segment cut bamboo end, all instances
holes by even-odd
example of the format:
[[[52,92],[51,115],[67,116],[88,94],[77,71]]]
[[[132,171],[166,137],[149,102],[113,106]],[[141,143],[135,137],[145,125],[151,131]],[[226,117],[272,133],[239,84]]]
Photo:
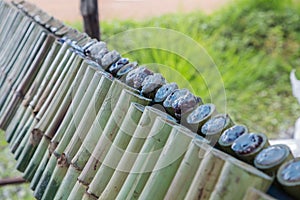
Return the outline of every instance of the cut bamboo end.
[[[235,154],[231,148],[232,145],[241,135],[246,134],[248,133],[248,129],[246,126],[242,125],[234,125],[234,126],[230,128],[225,130],[222,134],[218,141],[218,146],[221,150],[234,156]]]
[[[252,187],[249,187],[243,199],[244,200],[255,200],[253,199],[258,200],[274,200],[276,199],[272,197],[263,192]]]
[[[285,191],[296,199],[300,199],[299,195],[300,181],[300,158],[295,158],[281,165],[277,173],[277,179]]]
[[[241,136],[235,141],[231,147],[232,149],[238,157],[239,158],[244,161],[252,165],[256,155],[264,148],[268,147],[269,145],[268,139],[265,134],[259,133],[248,133],[250,134],[245,134]]]
[[[268,147],[264,149],[255,157],[254,162],[254,166],[259,169],[260,169],[271,176],[276,176],[277,171],[282,163],[293,159],[294,158],[289,147],[287,145],[279,144],[277,145],[273,145]]]

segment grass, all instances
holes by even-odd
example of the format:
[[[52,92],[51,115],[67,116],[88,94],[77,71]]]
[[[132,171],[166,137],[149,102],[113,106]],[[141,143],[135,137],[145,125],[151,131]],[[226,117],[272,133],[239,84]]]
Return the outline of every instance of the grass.
[[[289,73],[294,67],[300,71],[300,14],[299,3],[292,2],[287,0],[279,1],[253,0],[240,0],[209,16],[198,12],[187,14],[177,14],[167,15],[140,22],[136,21],[123,21],[101,22],[102,39],[110,44],[111,48],[124,52],[123,55],[144,64],[151,63],[156,63],[156,71],[160,71],[166,76],[167,80],[179,83],[181,87],[189,87],[206,102],[219,99],[212,99],[211,94],[216,92],[218,88],[208,86],[206,81],[207,76],[203,79],[190,62],[182,57],[171,52],[156,48],[144,48],[127,52],[128,43],[133,42],[138,46],[145,43],[145,37],[140,37],[136,34],[130,35],[120,42],[115,42],[110,38],[128,30],[146,27],[157,27],[170,29],[178,31],[193,39],[205,49],[208,55],[197,55],[189,54],[195,57],[199,56],[199,63],[211,57],[221,75],[227,98],[227,111],[236,123],[246,124],[251,130],[266,133],[270,138],[286,137],[292,133],[295,120],[299,115],[300,108],[292,94],[289,79]],[[164,38],[146,31],[148,43],[154,43],[168,41],[168,36]],[[178,49],[191,52],[196,49],[188,47],[183,43],[177,46]],[[162,66],[170,66],[177,74],[170,73],[170,69],[164,70]],[[81,23],[74,23],[73,26],[80,29]]]

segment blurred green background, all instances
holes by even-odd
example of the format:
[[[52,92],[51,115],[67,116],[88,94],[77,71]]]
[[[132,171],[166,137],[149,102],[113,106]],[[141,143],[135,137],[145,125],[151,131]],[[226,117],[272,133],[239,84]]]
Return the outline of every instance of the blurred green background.
[[[102,40],[106,40],[113,35],[130,29],[146,27],[159,27],[173,29],[185,34],[193,39],[203,46],[220,71],[225,87],[227,99],[227,111],[236,123],[241,123],[247,125],[251,131],[263,132],[271,138],[289,138],[293,132],[295,120],[299,117],[300,107],[296,100],[292,95],[289,77],[290,71],[294,68],[298,70],[298,77],[300,78],[300,5],[298,1],[280,0],[241,0],[233,2],[222,9],[208,16],[198,12],[187,14],[174,14],[158,17],[144,21],[121,21],[101,22]],[[206,103],[210,101],[209,91],[201,77],[195,76],[195,71],[189,62],[177,55],[163,50],[151,49],[141,49],[122,56],[128,57],[132,60],[136,60],[140,63],[159,63],[173,68],[186,78],[195,90],[197,95],[201,96]],[[1,178],[8,177],[14,177],[20,175],[14,169],[15,163],[13,157],[9,152],[7,145],[4,141],[4,137],[1,133],[1,155]],[[19,186],[0,187],[0,199],[32,199],[32,194],[27,184]],[[81,22],[73,22],[68,24],[81,30]],[[176,76],[170,77],[166,75],[169,82],[176,81]]]

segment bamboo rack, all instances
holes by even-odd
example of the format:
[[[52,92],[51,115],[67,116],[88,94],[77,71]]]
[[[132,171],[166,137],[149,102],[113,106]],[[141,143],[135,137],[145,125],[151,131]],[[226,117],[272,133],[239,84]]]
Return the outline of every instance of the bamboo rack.
[[[288,156],[272,169],[272,173],[265,169],[251,165],[254,158],[269,143],[265,137],[264,144],[250,156],[236,155],[230,145],[213,147],[219,140],[221,134],[234,124],[226,113],[217,116],[216,106],[212,104],[203,104],[191,110],[180,117],[172,112],[167,113],[158,109],[169,95],[178,88],[177,83],[167,83],[160,90],[157,84],[149,97],[154,99],[146,98],[141,91],[126,84],[126,76],[139,67],[137,62],[130,62],[115,50],[109,50],[105,43],[96,40],[67,26],[59,20],[49,15],[31,3],[21,0],[15,0],[11,2],[0,0],[0,128],[5,130],[5,137],[17,162],[16,168],[23,173],[24,179],[28,181],[36,199],[77,199],[194,199],[269,199],[278,198],[268,192],[270,186],[283,185],[288,194],[296,196],[295,192],[299,185],[290,185],[283,181],[274,181],[274,175],[285,162],[291,162],[292,156]],[[226,119],[223,127],[219,124],[213,127],[220,116]],[[138,84],[145,77],[132,76]],[[171,100],[168,110],[174,110]],[[216,132],[209,130],[218,127]],[[160,92],[160,98],[154,96]]]

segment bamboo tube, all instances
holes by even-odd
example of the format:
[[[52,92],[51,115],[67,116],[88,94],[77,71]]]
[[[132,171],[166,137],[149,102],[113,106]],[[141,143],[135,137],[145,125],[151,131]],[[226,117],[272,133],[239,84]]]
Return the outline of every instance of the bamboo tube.
[[[99,84],[94,92],[94,94],[84,115],[72,139],[64,152],[65,156],[66,156],[69,163],[70,163],[73,158],[82,144],[82,143],[86,136],[92,124],[95,119],[97,114],[99,111],[110,88],[112,83],[112,79],[105,74],[104,74],[101,79]]]
[[[170,121],[176,122],[176,120],[169,115],[159,110],[149,106],[147,106],[140,120],[136,129],[133,134],[129,143],[125,151],[121,152],[120,159],[115,161],[118,162],[117,167],[112,176],[108,184],[103,193],[109,193],[114,196],[118,194],[132,167],[138,155],[138,154],[147,138],[152,128],[156,118],[159,116]]]
[[[294,158],[289,147],[287,145],[281,144],[276,144],[278,145],[273,145],[268,147],[264,149],[258,154],[257,155],[254,160],[254,166],[259,169],[263,171],[267,174],[271,176],[276,176],[277,171],[281,165],[285,162],[290,160]]]
[[[129,143],[128,138],[130,139],[130,134],[134,132],[135,128],[136,127],[144,109],[142,105],[135,103],[131,103],[128,112],[125,117],[118,132],[110,150],[109,151],[103,162],[106,166],[105,162],[111,162],[107,160],[112,153],[114,156],[114,158],[119,158],[117,153],[117,155],[116,156],[115,148],[121,148],[122,150],[122,144],[123,146]],[[60,197],[56,199],[66,199],[70,193],[72,188],[70,188],[70,185],[74,185],[77,179],[73,178],[74,182],[70,182],[67,174],[57,193],[56,197]],[[69,176],[73,176],[72,172],[71,174],[70,172]],[[78,174],[77,178],[80,175]],[[72,165],[71,168],[73,168]]]
[[[156,199],[162,199],[165,195],[169,187],[180,164],[186,152],[187,148],[195,134],[189,130],[181,126],[174,126],[166,144],[163,149],[159,158],[147,182],[143,188],[139,185],[141,193],[129,195],[133,197],[137,196],[141,199],[149,199],[150,197]]]
[[[41,161],[46,150],[46,148],[49,144],[50,140],[56,132],[45,133],[48,135],[44,135],[45,140],[46,144],[42,143],[40,143],[29,164],[28,165],[26,171],[25,169],[24,177],[31,176],[33,171],[34,173],[37,169],[38,171],[39,164]],[[64,100],[61,105],[61,109],[59,109],[58,114],[65,112],[60,110],[63,110],[68,109],[71,103],[74,91],[76,94],[76,92],[79,87],[81,81],[82,81],[86,69],[82,66],[79,70],[70,88],[69,89],[67,94]],[[65,116],[61,125],[58,129],[57,132],[59,135],[59,132],[64,133],[66,127],[67,126],[63,124],[68,124],[72,118],[73,112],[71,109],[70,111],[66,113],[66,116]],[[73,101],[74,106],[78,105],[78,101]],[[41,148],[40,145],[41,145],[43,146]]]
[[[296,199],[300,199],[299,195],[300,181],[300,158],[296,158],[291,160],[281,165],[277,173],[277,179],[280,184],[285,191],[294,198]]]
[[[89,184],[92,180],[100,166],[111,146],[112,142],[113,142],[118,131],[130,106],[131,102],[136,102],[140,104],[145,105],[150,104],[151,100],[136,94],[132,92],[127,90],[123,90],[120,96],[120,98],[112,112],[110,117],[106,124],[97,144],[82,172],[78,178],[82,183]]]
[[[59,42],[55,41],[50,50],[45,60],[42,65],[38,74],[34,81],[31,85],[30,88],[26,94],[24,98],[23,103],[24,106],[28,106],[30,102],[33,98],[37,91],[44,78],[50,75],[47,75],[47,73],[50,74],[51,72],[51,70],[55,70],[55,68],[50,68],[51,63],[55,61],[54,60],[59,50],[62,46]]]
[[[19,171],[24,172],[25,169],[19,166],[19,162],[20,158],[21,155],[24,150],[26,144],[29,139],[30,141],[30,132],[31,132],[30,130],[38,123],[36,119],[33,119],[33,120],[30,126],[27,131],[24,135],[24,137],[21,142],[17,149],[16,150],[15,155],[15,159],[18,161],[16,167]]]
[[[215,187],[213,192],[211,194],[210,199],[216,199],[216,200],[220,199],[224,200],[229,199],[242,199],[246,193],[249,187],[253,187],[264,192],[269,188],[273,180],[274,179],[253,167],[237,160],[231,157],[226,160],[226,161],[222,170],[218,181]]]
[[[58,89],[58,93],[60,92],[54,100],[50,103],[49,108],[46,112],[44,116],[46,116],[46,119],[42,117],[43,121],[40,121],[38,125],[33,129],[31,130],[35,130],[37,126],[38,128],[39,126],[39,131],[34,131],[32,132],[30,141],[28,141],[20,159],[17,165],[18,166],[23,166],[19,168],[24,171],[30,160],[34,152],[42,137],[42,135],[43,129],[41,128],[43,123],[41,122],[47,121],[47,116],[49,119],[51,114],[49,110],[55,110],[52,112],[56,112],[59,106],[63,100],[64,95],[67,91],[67,88],[65,88],[66,85],[70,85],[73,78],[76,74],[77,71],[79,67],[78,67],[80,63],[75,63],[75,66],[72,66],[73,70],[74,68],[78,68],[74,71],[71,69],[72,78],[69,78],[69,81],[68,79],[69,84],[64,81],[62,81],[62,90],[61,87]],[[53,89],[52,91],[56,90],[57,89]],[[45,125],[45,126],[49,124],[50,122]],[[66,81],[68,78],[65,78]],[[65,69],[69,70],[67,68],[67,67]]]
[[[53,154],[51,154],[50,158],[40,178],[40,179],[36,185],[34,193],[34,197],[37,199],[41,199],[43,195],[51,177],[52,173],[55,168],[57,160],[56,156]]]
[[[208,145],[208,141],[207,141],[203,138],[200,136],[198,137],[193,139],[180,165],[165,196],[164,199],[168,199],[177,200],[184,199],[184,198],[187,193],[195,175],[199,166],[203,159],[206,152],[211,150],[212,147]]]
[[[22,101],[30,86],[36,77],[41,67],[41,65],[44,60],[50,49],[50,45],[52,45],[54,41],[54,39],[52,36],[48,36],[44,44],[39,53],[39,54],[34,61],[29,71],[27,72],[25,77],[16,89],[16,90],[11,101],[9,101],[6,110],[9,110],[9,113],[5,112],[8,117],[7,118],[11,119],[16,112],[16,110],[20,103]],[[11,122],[11,120],[7,120],[10,121],[7,123]]]
[[[214,189],[217,182],[226,159],[230,156],[226,154],[215,149],[210,149],[210,150],[206,152],[195,175],[188,191],[185,197],[185,199],[200,199],[202,200],[209,199],[211,194]]]
[[[52,173],[56,165],[56,163],[57,157],[61,156],[59,155],[52,154],[50,159],[45,170],[44,171],[42,177],[39,182],[36,189],[37,189],[34,195],[35,195],[36,198],[41,198],[43,193],[47,186]],[[82,97],[82,93],[80,92],[85,91],[86,87],[87,89],[89,79],[91,79],[87,77],[91,77],[92,74],[93,76],[93,70],[92,68],[87,70],[87,73],[85,73],[84,79],[81,83],[79,87],[80,88],[76,88],[78,92],[77,91],[72,102],[72,106],[77,107],[78,107],[79,104]],[[52,139],[51,143],[56,144],[60,141],[60,139],[63,135],[64,132],[60,132],[63,134],[56,134],[54,138]],[[71,115],[73,114],[72,109],[70,113]],[[61,127],[58,129],[62,131]],[[72,117],[73,116],[70,116],[70,121]]]
[[[42,174],[44,171],[47,165],[50,158],[50,154],[44,154],[42,159],[39,163],[38,168],[37,167],[36,171],[32,170],[29,170],[29,173],[31,173],[30,177],[31,176],[33,177],[30,184],[30,188],[34,191],[36,188],[42,175]],[[25,172],[26,175],[26,173],[28,174],[27,170],[30,169],[28,166]]]
[[[107,184],[110,178],[117,166],[119,160],[120,160],[122,153],[118,152],[125,150],[131,138],[132,132],[133,134],[141,117],[144,109],[144,107],[140,105],[132,102],[118,132],[115,139],[112,144],[99,169],[89,187],[88,192],[95,195],[99,197],[99,193],[101,193]],[[98,181],[101,179],[101,182]],[[97,193],[95,192],[97,189]]]
[[[46,151],[48,146],[50,142],[50,139],[46,137],[43,137],[39,144],[34,154],[34,155],[30,161],[30,162],[26,168],[23,174],[23,178],[29,181],[31,181],[34,176],[35,173],[37,169],[38,165],[37,163],[39,163],[42,161],[44,154],[39,153],[35,153],[38,152],[44,152]]]
[[[124,66],[117,72],[116,76],[120,81],[125,82],[126,80],[126,75],[131,71],[137,68],[138,67],[138,63],[136,62],[131,62],[129,63]]]
[[[35,49],[30,57],[32,58],[28,58],[28,62],[25,63],[26,66],[22,66],[21,62],[19,65],[23,68],[18,74],[11,74],[17,78],[8,77],[11,82],[11,86],[7,86],[7,90],[6,91],[2,91],[3,96],[1,96],[5,99],[2,99],[3,111],[4,109],[3,115],[5,116],[6,120],[6,122],[3,127],[4,128],[6,129],[11,120],[12,117],[15,113],[15,109],[11,107],[11,102],[13,102],[12,98],[14,97],[14,90],[15,92],[17,88],[21,81],[22,80],[24,80],[24,76],[26,73],[26,71],[30,70],[30,64],[31,60],[33,60],[32,56],[36,56],[35,53],[39,50]],[[20,93],[16,95],[17,99],[19,99],[16,103],[20,102],[22,97],[24,96]],[[40,40],[44,40],[45,35],[43,36],[41,36],[39,40],[40,44],[42,41]],[[31,75],[34,76],[34,74]]]
[[[215,145],[218,141],[223,131],[233,126],[233,123],[228,114],[218,114],[207,121],[201,128],[201,134],[208,140],[209,140],[211,145]]]
[[[102,133],[102,131],[106,124],[112,112],[112,110],[115,106],[117,102],[117,98],[114,97],[119,97],[123,89],[131,89],[130,87],[123,83],[117,80],[114,80],[109,90],[99,111],[93,123],[82,144],[80,148],[74,157],[71,162],[74,166],[76,168],[80,170],[82,170],[87,162],[100,137]]]
[[[72,51],[67,50],[62,60],[59,64],[56,70],[44,91],[41,97],[36,105],[34,110],[33,112],[38,115],[35,117],[40,120],[48,107],[55,94],[57,89],[64,78],[70,66],[73,61],[75,55],[70,52]],[[41,112],[38,111],[42,110],[41,111]]]
[[[27,60],[23,58],[28,58],[28,56],[31,52],[33,46],[38,38],[39,33],[40,35],[41,30],[40,30],[32,24],[31,24],[29,29],[26,33],[26,34],[22,40],[21,44],[17,47],[17,51],[12,55],[11,59],[6,62],[5,70],[3,75],[4,75],[1,81],[1,85],[3,85],[5,80],[10,80],[16,73],[16,76],[21,68],[20,66]],[[15,66],[13,65],[17,66],[19,67],[13,67]]]
[[[62,154],[68,144],[73,136],[76,129],[76,127],[82,117],[83,114],[92,96],[93,92],[98,84],[101,78],[101,73],[95,73],[95,74],[92,80],[77,109],[75,107],[74,112],[74,114],[70,123],[62,139],[55,150],[54,153],[56,156],[60,156],[58,160],[58,163],[61,159],[63,164],[58,164],[55,168],[45,192],[44,199],[48,198],[50,194],[54,195],[56,192],[60,184],[66,173],[69,166],[69,162],[67,160],[66,155]]]
[[[20,133],[26,122],[29,118],[31,114],[32,110],[32,108],[31,107],[27,107],[27,108],[18,126],[16,130],[16,133],[14,133],[13,137],[10,142],[10,148],[12,148],[15,143],[15,142],[19,136]]]
[[[24,126],[20,131],[20,133],[19,133],[17,138],[16,139],[12,144],[11,142],[11,152],[15,155],[15,159],[17,160],[18,154],[16,154],[16,153],[19,148],[21,143],[22,143],[23,139],[25,139],[23,140],[29,139],[26,135],[27,132],[31,126],[34,120],[34,117],[31,115],[27,120]]]
[[[78,181],[77,181],[71,192],[69,198],[68,196],[68,200],[82,200],[82,198],[87,190],[87,186],[83,184]]]
[[[248,133],[250,134],[245,134],[239,137],[233,144],[231,148],[240,159],[252,165],[256,155],[264,148],[268,147],[269,143],[267,138],[264,134],[260,133]]]
[[[263,192],[252,187],[249,187],[244,197],[243,196],[243,200],[251,200],[255,199],[256,200],[274,200],[276,199],[264,193]]]
[[[38,34],[38,30],[31,23],[31,25],[20,45],[18,47],[16,52],[12,56],[5,64],[5,69],[0,80],[0,85],[1,83],[2,88],[6,88],[10,86],[9,85],[10,81],[14,82],[14,78],[17,77],[18,74],[21,69],[21,67],[25,59],[23,58],[26,57],[27,59],[30,50],[33,45],[34,44]],[[30,37],[30,35],[35,35],[35,37]],[[6,87],[3,87],[5,85],[6,83]],[[16,66],[18,67],[14,67],[14,65]]]
[[[42,82],[39,86],[35,95],[30,104],[31,106],[35,108],[42,95],[54,74],[58,75],[57,68],[63,57],[68,47],[67,44],[63,44],[61,48],[59,50],[54,60],[52,61],[48,71],[44,78]],[[61,67],[63,67],[62,65]]]
[[[124,184],[125,189],[122,188],[123,194],[127,193],[132,193],[129,191],[137,191],[144,186],[152,171],[157,160],[160,155],[161,151],[167,140],[172,129],[172,127],[175,123],[160,117],[157,117],[145,142],[139,153],[127,178]],[[109,191],[115,189],[106,184],[109,180],[102,182],[103,178],[99,174],[99,170],[89,187],[88,192],[96,196],[100,196],[100,199],[105,199],[109,198],[114,200],[118,194],[116,191]],[[102,176],[106,176],[106,174],[102,173]],[[125,198],[125,194],[121,196]],[[114,171],[112,170],[111,176]],[[105,191],[102,193],[103,189]],[[114,169],[118,170],[117,168]]]
[[[5,132],[6,141],[9,143],[12,141],[10,140],[14,137],[14,133],[15,134],[19,124],[21,120],[22,119],[25,112],[26,108],[25,108],[22,106],[20,106],[16,114],[12,120],[12,121],[7,128]]]
[[[72,196],[72,190],[76,194],[78,198],[81,194],[81,198],[86,190],[86,188],[80,195],[78,191],[75,192],[74,189],[76,186],[77,179],[81,172],[73,167],[74,166],[70,165],[66,174],[54,198],[55,199],[57,200],[70,199],[70,196]],[[78,182],[78,184],[82,184],[80,183]]]
[[[224,131],[218,141],[218,142],[217,146],[223,151],[229,154],[234,156],[235,154],[231,148],[232,145],[237,138],[244,134],[247,134],[248,132],[248,130],[246,126],[242,125],[234,125],[234,126]]]

